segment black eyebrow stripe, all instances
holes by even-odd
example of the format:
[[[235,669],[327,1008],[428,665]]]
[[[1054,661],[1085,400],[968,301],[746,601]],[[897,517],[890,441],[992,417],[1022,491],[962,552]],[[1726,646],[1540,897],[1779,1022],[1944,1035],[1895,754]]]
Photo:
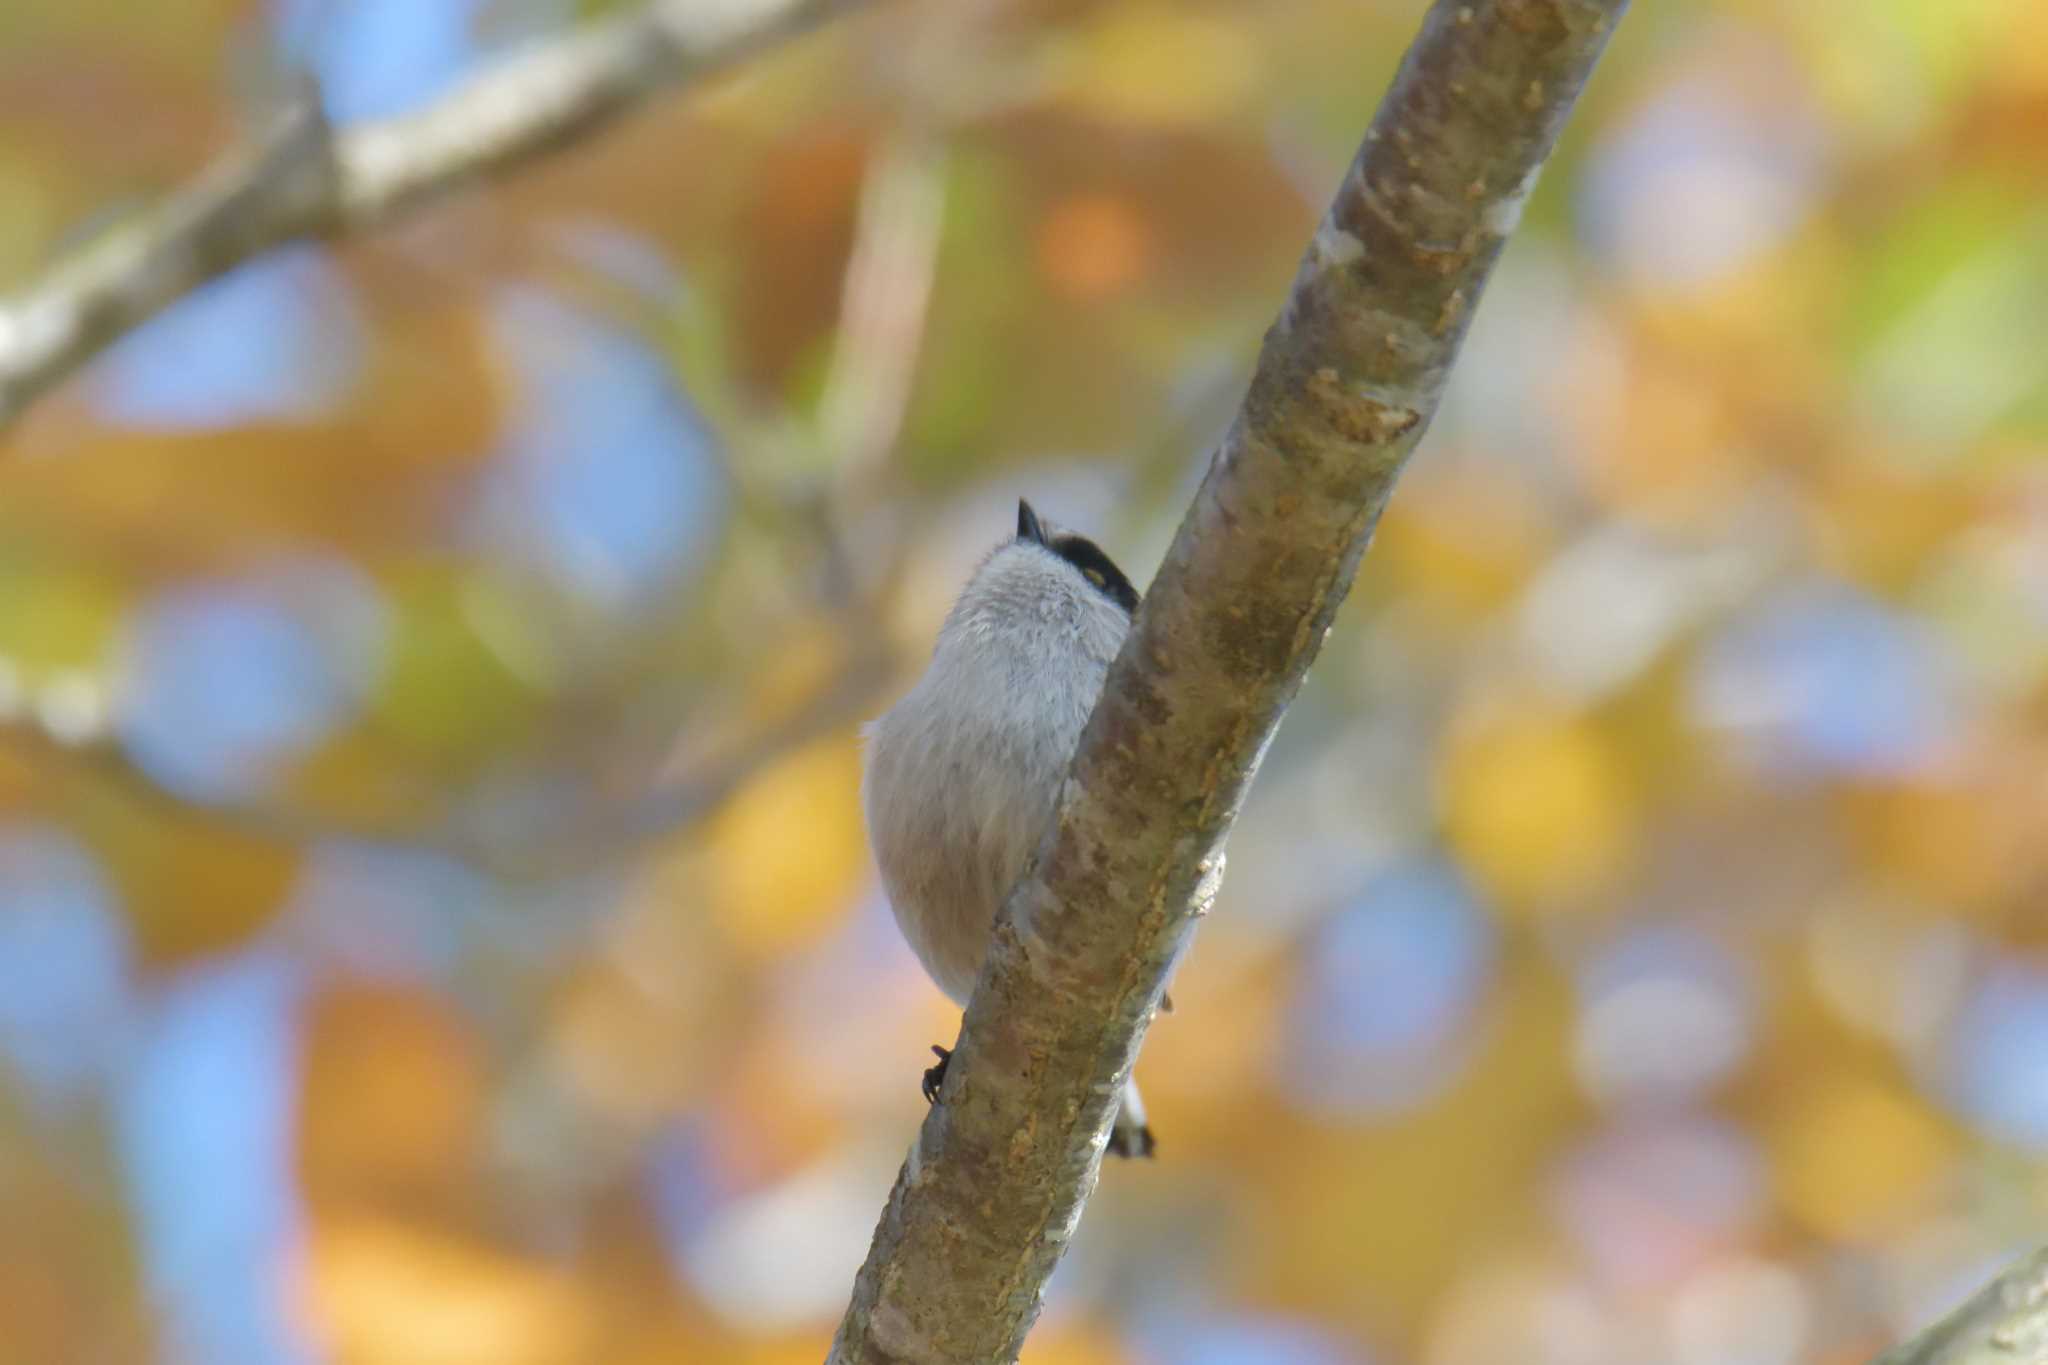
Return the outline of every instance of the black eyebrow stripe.
[[[1076,535],[1060,535],[1048,547],[1087,576],[1090,570],[1098,571],[1104,581],[1094,586],[1128,614],[1134,613],[1140,598],[1128,579],[1100,547],[1087,538]]]

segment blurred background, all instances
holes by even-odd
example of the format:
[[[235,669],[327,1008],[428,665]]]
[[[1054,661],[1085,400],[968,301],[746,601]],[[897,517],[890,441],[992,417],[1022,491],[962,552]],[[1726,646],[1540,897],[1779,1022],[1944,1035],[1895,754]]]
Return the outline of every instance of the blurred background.
[[[1423,10],[1419,0],[909,0],[805,39],[556,158],[353,241],[266,255],[146,325],[0,439],[0,1362],[218,1365],[819,1361],[922,1108],[917,1077],[958,1021],[896,937],[859,825],[859,727],[915,675],[950,596],[1026,495],[1148,578],[1236,400],[1305,241]],[[1852,1363],[1956,1300],[2048,1227],[2048,7],[2026,0],[1662,0],[1629,16],[1500,266],[1452,388],[1232,839],[1230,879],[1140,1060],[1161,1159],[1109,1168],[1024,1359],[1037,1365]],[[567,0],[10,0],[0,12],[0,281],[12,289],[258,129],[292,68],[314,71],[338,121],[415,109],[494,56],[596,13]]]

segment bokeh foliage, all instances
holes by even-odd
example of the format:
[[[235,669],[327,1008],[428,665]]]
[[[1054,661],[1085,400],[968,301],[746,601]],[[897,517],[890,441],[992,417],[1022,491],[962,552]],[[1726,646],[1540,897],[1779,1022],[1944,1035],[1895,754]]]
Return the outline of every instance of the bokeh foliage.
[[[955,1027],[889,925],[858,825],[858,725],[912,675],[951,593],[1020,494],[1101,538],[1141,580],[1162,550],[1326,195],[1421,12],[1418,3],[940,0],[884,7],[564,155],[358,241],[258,261],[149,325],[0,439],[0,1361],[791,1362],[818,1359],[914,1122],[923,1049]],[[1140,1061],[1164,1147],[1155,1166],[1110,1168],[1027,1359],[1045,1364],[1859,1361],[2048,1227],[2048,35],[2034,0],[1670,0],[1630,15],[1502,265],[1458,377],[1233,838],[1231,878]],[[156,198],[256,125],[290,63],[316,70],[337,118],[376,117],[436,96],[469,65],[597,9],[560,0],[15,0],[0,10],[0,280],[25,281],[62,249]]]

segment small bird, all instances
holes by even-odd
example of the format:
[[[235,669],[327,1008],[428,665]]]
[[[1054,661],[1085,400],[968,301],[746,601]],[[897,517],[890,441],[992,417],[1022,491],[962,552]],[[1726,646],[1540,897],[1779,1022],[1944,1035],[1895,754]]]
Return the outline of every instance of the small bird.
[[[996,913],[1049,824],[1062,780],[1140,599],[1127,578],[1094,542],[1042,521],[1028,502],[1019,500],[1016,533],[982,559],[942,625],[929,665],[913,689],[868,729],[862,797],[870,839],[898,925],[935,985],[959,1005],[966,1005],[984,959]],[[1108,1149],[1122,1156],[1149,1157],[1156,1146],[1134,1081],[1126,1081]],[[925,1073],[924,1094],[935,1103],[949,1053],[935,1046],[940,1063]]]

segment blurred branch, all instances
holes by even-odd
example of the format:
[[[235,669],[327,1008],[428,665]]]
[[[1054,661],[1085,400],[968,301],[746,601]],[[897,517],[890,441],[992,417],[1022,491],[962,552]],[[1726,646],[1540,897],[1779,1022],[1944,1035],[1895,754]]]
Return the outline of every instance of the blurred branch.
[[[2041,1365],[2048,1360],[2048,1245],[2014,1265],[1950,1315],[1878,1358],[1873,1365]]]
[[[0,310],[0,428],[15,420],[29,403],[168,304],[265,250],[296,240],[340,236],[387,220],[444,191],[496,173],[577,141],[612,123],[656,91],[721,71],[774,42],[811,27],[858,0],[653,0],[629,14],[581,28],[513,55],[418,112],[338,130],[329,125],[314,98],[302,99],[256,148],[229,158],[158,208],[115,230],[64,262]]]
[[[944,203],[945,147],[923,127],[906,128],[881,146],[863,188],[854,243],[843,286],[839,328],[819,407],[822,438],[847,484],[872,481],[894,447],[909,405],[936,267]]]
[[[811,488],[801,507],[804,525],[821,552],[821,597],[841,612],[863,608],[869,619],[879,619],[874,606],[888,596],[901,565],[900,542],[878,547],[867,530],[907,414],[925,338],[943,224],[947,147],[921,109],[876,149],[864,181],[852,248],[842,284],[838,328],[818,407],[817,439],[833,477]]]
[[[515,828],[479,828],[458,809],[369,814],[264,798],[213,802],[188,798],[165,786],[133,758],[109,729],[68,737],[29,715],[0,720],[0,755],[17,754],[39,773],[46,790],[61,778],[95,783],[160,819],[206,821],[268,843],[292,845],[348,840],[434,849],[495,873],[556,874],[617,858],[707,817],[754,775],[793,750],[851,725],[869,712],[894,666],[884,649],[863,645],[851,649],[826,682],[787,713],[732,741],[721,752],[666,769],[646,788],[617,799],[580,801]]]
[[[1146,597],[1077,753],[1052,826],[1001,916],[944,1083],[892,1192],[830,1355],[832,1365],[1015,1361],[1094,1182],[1118,1095],[1171,967],[1221,884],[1224,841],[1265,748],[1325,636],[1403,463],[1427,427],[1490,269],[1627,0],[1437,0],[1306,253],[1234,422]]]
[[[587,818],[537,834],[499,859],[556,868],[638,846],[685,827],[709,815],[753,775],[783,755],[847,727],[870,714],[883,687],[895,674],[895,661],[883,647],[856,648],[824,686],[786,716],[762,728],[719,757],[700,757],[674,771],[665,771],[652,787],[620,805],[608,805],[592,810]]]

